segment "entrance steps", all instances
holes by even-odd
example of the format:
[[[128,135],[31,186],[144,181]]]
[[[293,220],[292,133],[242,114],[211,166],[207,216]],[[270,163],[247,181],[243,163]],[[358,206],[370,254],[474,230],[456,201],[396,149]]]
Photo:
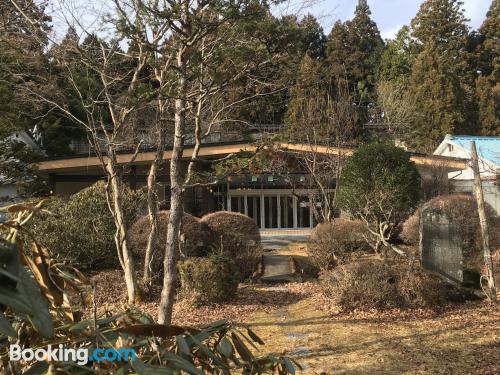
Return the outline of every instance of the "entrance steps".
[[[295,273],[295,270],[293,258],[289,256],[276,254],[265,254],[263,258],[264,271],[262,276],[260,277],[260,281],[264,283],[280,283],[293,282],[300,281],[301,278]]]

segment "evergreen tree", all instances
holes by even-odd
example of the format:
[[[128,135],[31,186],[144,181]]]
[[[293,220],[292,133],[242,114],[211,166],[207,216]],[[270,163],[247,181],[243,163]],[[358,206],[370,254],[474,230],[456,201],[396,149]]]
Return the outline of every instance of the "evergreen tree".
[[[368,121],[367,109],[373,103],[375,83],[376,83],[375,72],[384,48],[384,44],[377,26],[370,16],[371,12],[368,5],[367,0],[359,0],[353,19],[344,23],[336,22],[328,38],[327,49],[327,59],[328,69],[333,77],[337,77],[346,75],[351,89],[360,107],[359,119],[362,123]]]
[[[8,1],[0,3],[0,136],[10,135],[13,130],[22,129],[28,130],[34,127],[36,119],[40,117],[40,108],[32,101],[28,101],[24,83],[29,83],[30,87],[41,86],[47,75],[47,61],[44,51],[48,43],[44,33],[50,29],[50,17],[46,15],[44,7],[31,0],[27,0],[21,3],[18,9]],[[37,20],[38,30],[26,21],[23,13],[32,19]]]
[[[295,84],[290,90],[290,99],[286,116],[287,128],[288,136],[292,139],[298,141],[304,141],[306,137],[313,139],[316,134],[324,125],[327,121],[327,107],[328,85],[325,85],[324,79],[323,68],[320,62],[306,54],[301,61],[300,67],[297,73]]]
[[[302,46],[302,55],[307,53],[310,57],[318,59],[323,59],[326,54],[326,37],[322,28],[314,16],[308,13],[298,24],[301,31],[301,35],[300,39]]]
[[[377,69],[377,81],[392,81],[404,79],[408,77],[411,71],[412,66],[415,59],[416,51],[416,47],[411,38],[409,26],[404,25],[398,32],[394,40],[388,40],[386,48],[381,58],[380,63]]]
[[[419,53],[412,68],[410,79],[410,91],[415,96],[417,104],[417,111],[420,115],[415,124],[416,135],[413,146],[430,152],[442,139],[447,133],[456,134],[476,133],[476,113],[474,105],[473,84],[474,77],[471,70],[469,57],[467,53],[468,29],[462,8],[462,2],[457,0],[426,0],[421,6],[419,12],[412,21],[412,36],[416,42]]]
[[[476,81],[476,94],[478,99],[479,109],[479,119],[481,127],[481,134],[488,135],[496,135],[500,134],[500,53],[499,49],[500,31],[500,0],[493,0],[484,22],[479,30],[479,42],[476,48],[475,52],[477,64],[477,71],[479,75]]]

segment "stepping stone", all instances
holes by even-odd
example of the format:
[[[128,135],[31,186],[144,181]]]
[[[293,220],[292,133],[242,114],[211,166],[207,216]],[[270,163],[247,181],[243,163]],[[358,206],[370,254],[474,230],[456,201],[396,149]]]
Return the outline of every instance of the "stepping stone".
[[[277,283],[297,281],[297,276],[294,272],[291,257],[282,255],[264,255],[263,264],[264,262],[264,275],[259,279],[263,282],[272,283]]]

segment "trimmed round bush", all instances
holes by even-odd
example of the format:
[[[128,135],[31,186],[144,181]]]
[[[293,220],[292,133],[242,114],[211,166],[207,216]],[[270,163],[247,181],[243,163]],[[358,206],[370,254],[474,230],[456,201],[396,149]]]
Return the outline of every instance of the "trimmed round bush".
[[[405,221],[401,235],[403,240],[410,244],[416,244],[419,240],[420,213],[422,209],[430,208],[435,209],[436,211],[446,215],[451,221],[459,226],[463,242],[464,250],[473,250],[481,247],[480,226],[476,200],[474,196],[463,194],[453,194],[451,195],[439,196],[430,200],[425,203],[412,215]],[[494,210],[487,202],[485,205],[486,215],[490,223],[492,238],[494,238],[498,223],[497,216]]]
[[[213,243],[215,247],[220,248],[233,259],[239,269],[242,280],[251,276],[258,268],[262,255],[262,250],[260,240],[260,233],[256,223],[252,219],[245,215],[239,213],[224,211],[220,211],[203,216],[201,222],[209,227],[213,233]]]
[[[43,212],[36,216],[28,223],[29,229],[41,244],[48,248],[57,258],[81,269],[95,269],[120,268],[114,237],[116,228],[106,200],[104,182],[99,182],[73,195],[66,201],[58,197],[50,197],[45,207],[51,214]],[[123,185],[123,206],[127,224],[132,223],[143,214],[146,208],[146,198],[143,191],[134,191]]]
[[[180,294],[181,298],[187,299],[196,303],[201,304],[223,302],[233,299],[236,295],[240,277],[238,268],[233,260],[224,254],[214,254],[203,258],[188,258],[178,263],[178,269],[180,284]]]
[[[439,196],[430,200],[424,204],[412,215],[404,222],[401,234],[401,238],[408,244],[416,245],[419,241],[420,213],[422,209],[431,208],[438,212],[446,215],[453,223],[457,224],[461,235],[462,243],[462,247],[464,254],[465,266],[478,271],[482,265],[482,243],[480,226],[476,200],[473,196],[462,194],[452,194],[454,195]],[[500,247],[500,221],[494,210],[489,204],[485,204],[486,215],[489,223],[490,233],[490,244],[493,249]]]
[[[373,224],[380,222],[385,222],[392,225],[396,225],[406,219],[410,213],[414,211],[420,200],[420,176],[413,162],[409,159],[409,155],[402,149],[387,143],[373,143],[360,146],[348,160],[341,173],[338,195],[338,201],[341,208],[355,218],[362,218]]]
[[[213,235],[207,225],[203,224],[199,219],[185,212],[182,218],[180,235],[181,247],[181,258],[202,256],[207,255],[212,241]],[[129,244],[134,255],[141,259],[144,257],[150,230],[150,222],[147,214],[138,219],[128,230],[128,236]],[[158,228],[154,254],[155,254],[157,263],[161,263],[161,259],[163,259],[163,253],[166,242],[168,223],[170,211],[166,210],[157,212]]]
[[[343,311],[375,309],[436,307],[440,306],[448,300],[448,294],[450,287],[443,282],[440,278],[426,271],[419,266],[413,266],[410,270],[408,265],[397,264],[393,265],[380,261],[366,261],[342,265],[332,270],[322,272],[320,279],[321,290],[333,303]]]
[[[417,209],[407,220],[403,222],[401,226],[401,230],[399,236],[404,243],[410,245],[415,245],[419,243],[420,217],[420,209]]]
[[[318,224],[311,234],[308,245],[308,253],[312,263],[321,270],[331,269],[340,264],[343,264],[351,260],[355,252],[359,251],[370,250],[370,248],[363,236],[369,235],[365,224],[359,221],[354,221],[342,219],[338,219],[333,222]]]

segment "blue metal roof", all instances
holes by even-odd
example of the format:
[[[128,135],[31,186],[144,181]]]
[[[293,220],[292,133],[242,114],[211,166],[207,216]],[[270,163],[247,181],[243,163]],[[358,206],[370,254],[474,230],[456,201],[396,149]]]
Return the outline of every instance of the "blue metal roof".
[[[446,138],[461,147],[466,150],[470,150],[470,142],[475,140],[478,156],[497,165],[500,165],[500,137],[490,136],[463,136],[447,135]]]

